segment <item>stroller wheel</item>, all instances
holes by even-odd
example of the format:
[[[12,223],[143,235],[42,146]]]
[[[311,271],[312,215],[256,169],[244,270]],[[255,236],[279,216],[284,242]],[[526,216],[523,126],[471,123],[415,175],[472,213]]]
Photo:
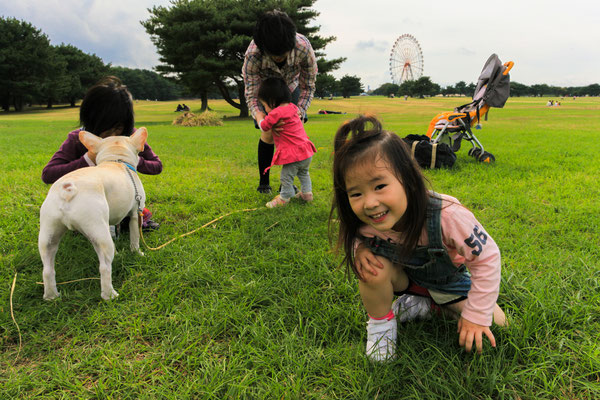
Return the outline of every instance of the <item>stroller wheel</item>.
[[[468,155],[478,159],[480,154],[481,154],[482,150],[479,148],[473,147],[468,151]]]
[[[477,159],[478,161],[487,163],[491,163],[495,162],[495,158],[491,153],[487,152],[483,152],[482,154],[477,157]]]

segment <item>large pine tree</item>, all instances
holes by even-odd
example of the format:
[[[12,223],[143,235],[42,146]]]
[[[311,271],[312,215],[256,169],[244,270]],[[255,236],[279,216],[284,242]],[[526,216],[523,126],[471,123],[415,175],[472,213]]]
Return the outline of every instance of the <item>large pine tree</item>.
[[[254,26],[259,16],[266,11],[278,8],[288,14],[296,24],[298,31],[309,39],[318,58],[319,73],[325,73],[337,68],[344,59],[325,60],[324,47],[336,38],[318,36],[319,26],[310,26],[311,21],[318,16],[318,12],[310,8],[316,0],[180,0],[167,7],[158,6],[150,9],[151,17],[142,23],[157,47],[161,63],[157,70],[166,74],[175,74],[183,85],[201,96],[203,109],[207,108],[207,95],[209,88],[213,85],[217,87],[227,102],[239,110],[242,117],[249,116],[244,94],[244,85],[241,73],[245,52],[251,40]],[[238,96],[230,96],[232,86]]]

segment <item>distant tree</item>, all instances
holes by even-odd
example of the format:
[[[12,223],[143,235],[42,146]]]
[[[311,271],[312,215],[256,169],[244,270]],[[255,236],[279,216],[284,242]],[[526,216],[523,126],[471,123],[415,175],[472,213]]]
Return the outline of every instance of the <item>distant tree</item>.
[[[48,38],[38,29],[27,22],[11,18],[0,17],[0,104],[3,109],[8,111],[12,103],[16,111],[21,111],[26,102],[40,96],[40,89],[52,71],[52,67],[48,62],[52,56],[52,52]]]
[[[474,97],[475,93],[474,94],[476,87],[477,86],[473,83],[471,83],[467,85],[466,91],[466,95],[470,97]]]
[[[337,92],[339,84],[335,77],[329,74],[318,74],[316,80],[316,84],[315,97],[326,97],[333,93]]]
[[[534,96],[541,96],[550,95],[552,94],[550,88],[547,84],[535,84],[531,86],[531,91]]]
[[[433,96],[441,92],[441,87],[437,84],[432,82],[430,78],[426,76],[424,76],[415,81],[408,81],[412,83],[412,95],[421,97],[426,96]]]
[[[455,84],[455,88],[458,94],[462,95],[466,95],[467,93],[467,86],[465,82],[464,81],[460,81]]]
[[[373,91],[374,96],[375,95],[379,95],[388,96],[392,93],[396,95],[400,94],[399,92],[400,86],[396,84],[392,83],[385,83]]]
[[[401,83],[398,92],[401,96],[403,96],[407,95],[412,97],[416,94],[415,89],[415,85],[416,81],[412,80],[408,80]]]
[[[68,81],[68,89],[65,98],[73,108],[77,100],[82,99],[86,91],[101,78],[108,74],[108,70],[110,66],[103,63],[102,59],[94,54],[88,54],[72,45],[64,43],[55,47],[56,50],[66,62],[66,72]]]
[[[39,88],[39,94],[41,102],[45,102],[47,107],[48,108],[52,108],[53,104],[65,98],[69,90],[70,81],[67,69],[67,62],[57,50],[54,46],[51,46],[51,50],[45,62],[47,69],[48,75]]]
[[[457,91],[455,87],[451,85],[448,85],[450,86],[446,86],[442,91],[442,94],[445,96],[457,94]]]
[[[353,95],[358,95],[363,92],[363,86],[361,82],[359,77],[346,75],[340,79],[339,84],[339,88],[343,97],[347,98]]]
[[[211,85],[216,85],[227,103],[240,110],[240,116],[248,116],[248,107],[245,102],[243,81],[241,73],[245,52],[252,38],[253,29],[259,16],[268,10],[278,8],[286,12],[295,23],[299,32],[309,39],[318,58],[318,66],[321,73],[325,73],[336,68],[345,59],[324,60],[323,48],[336,37],[322,37],[318,35],[319,26],[308,26],[320,13],[310,8],[316,0],[181,0],[171,3],[171,7],[156,6],[150,9],[151,18],[141,23],[150,35],[159,52],[161,65],[156,69],[160,72],[174,74],[181,83],[203,95],[203,108],[208,90]],[[231,83],[237,87],[238,102],[231,97],[229,89]]]
[[[132,69],[124,67],[110,67],[110,74],[114,75],[120,78],[123,83],[127,86],[132,95],[136,99],[148,99],[164,101],[177,99],[181,97],[182,93],[181,87],[175,83],[165,78],[159,74],[153,71],[137,69]]]
[[[526,96],[530,94],[531,94],[531,89],[526,85],[517,82],[511,81],[510,84],[510,95],[518,97],[522,96]]]
[[[587,92],[586,94],[590,95],[591,96],[600,96],[600,84],[591,84],[585,88]]]

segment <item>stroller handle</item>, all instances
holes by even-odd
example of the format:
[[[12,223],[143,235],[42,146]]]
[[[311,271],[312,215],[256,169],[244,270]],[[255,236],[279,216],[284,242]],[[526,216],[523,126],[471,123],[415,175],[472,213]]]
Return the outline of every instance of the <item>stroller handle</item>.
[[[512,61],[510,61],[503,64],[506,68],[504,72],[503,71],[503,75],[507,75],[514,65],[514,62]]]

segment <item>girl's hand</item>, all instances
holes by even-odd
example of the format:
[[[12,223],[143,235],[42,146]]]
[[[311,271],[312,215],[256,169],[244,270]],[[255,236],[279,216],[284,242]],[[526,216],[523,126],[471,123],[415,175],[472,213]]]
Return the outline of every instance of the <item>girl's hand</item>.
[[[284,122],[283,120],[279,120],[272,128],[271,131],[273,135],[278,136],[279,136],[281,131],[283,131],[284,127],[283,129]]]
[[[356,269],[359,274],[359,279],[365,281],[365,277],[364,275],[365,271],[368,272],[374,276],[377,276],[377,268],[382,269],[385,267],[383,265],[369,249],[361,243],[356,249],[355,254],[355,265]]]
[[[473,341],[475,341],[475,347],[480,355],[482,351],[483,333],[487,336],[491,343],[492,347],[496,347],[496,343],[495,338],[489,327],[473,323],[461,317],[458,322],[459,344],[462,348],[463,346],[467,352],[471,351],[473,345]]]

